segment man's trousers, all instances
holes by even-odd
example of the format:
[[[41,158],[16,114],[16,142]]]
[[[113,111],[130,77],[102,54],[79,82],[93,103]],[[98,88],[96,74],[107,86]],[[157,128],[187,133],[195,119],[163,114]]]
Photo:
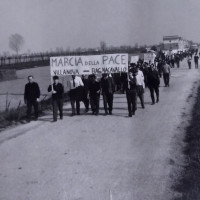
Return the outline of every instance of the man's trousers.
[[[163,76],[165,86],[169,86],[169,73],[164,73]]]
[[[94,94],[96,95],[91,95],[90,98],[91,109],[93,113],[94,115],[94,113],[98,114],[99,112],[99,104],[100,94]]]
[[[135,111],[137,107],[137,91],[135,90],[127,90],[126,93],[126,95],[128,107],[129,116],[132,116],[132,114],[135,114]]]
[[[57,100],[52,100],[53,112],[53,120],[56,121],[57,121],[58,109],[59,111],[60,119],[64,118],[63,117],[63,99],[55,99]]]
[[[103,96],[103,101],[105,113],[107,113],[108,109],[110,113],[111,111],[112,113],[113,105],[113,93],[107,93],[109,94],[104,93]]]
[[[30,119],[31,118],[32,106],[34,107],[34,113],[36,120],[38,117],[38,102],[36,101],[28,101],[27,99],[27,118]]]
[[[157,103],[159,100],[159,86],[149,86],[150,94],[152,101],[152,103],[155,103],[154,91],[156,95]]]
[[[144,108],[144,89],[142,85],[137,85],[137,96],[139,97],[141,104],[142,108]],[[136,106],[136,108],[137,108],[137,107]]]

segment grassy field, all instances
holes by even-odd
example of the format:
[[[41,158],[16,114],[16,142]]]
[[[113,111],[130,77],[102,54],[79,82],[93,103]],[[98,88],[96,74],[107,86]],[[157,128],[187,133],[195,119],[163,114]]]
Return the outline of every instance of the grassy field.
[[[189,124],[185,129],[184,150],[183,152],[185,161],[183,165],[182,164],[183,169],[180,177],[178,182],[179,183],[174,186],[174,190],[180,194],[179,196],[174,199],[177,200],[199,200],[200,198],[200,144],[200,87],[199,87],[195,103],[192,112],[191,121],[190,119]]]
[[[45,67],[32,68],[28,69],[18,70],[17,73],[17,79],[8,81],[0,82],[0,111],[4,111],[9,105],[9,109],[12,108],[16,108],[20,105],[23,106],[24,104],[23,95],[24,91],[24,87],[27,82],[27,76],[29,75],[33,75],[35,80],[39,85],[40,86],[41,94],[48,94],[47,98],[51,97],[50,96],[47,91],[47,88],[50,83],[50,71],[49,66],[45,66]],[[68,81],[69,77],[65,78],[60,78],[60,82],[62,82],[66,91],[68,91]],[[45,96],[41,96],[41,101],[44,97]],[[8,95],[4,94],[8,93]]]

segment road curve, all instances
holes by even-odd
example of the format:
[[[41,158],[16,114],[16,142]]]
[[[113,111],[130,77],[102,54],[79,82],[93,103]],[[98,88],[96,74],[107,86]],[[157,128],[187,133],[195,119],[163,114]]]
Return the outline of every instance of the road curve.
[[[160,94],[160,102],[151,106],[150,94],[147,88],[145,92],[145,109],[141,109],[139,101],[136,115],[131,118],[127,117],[128,113],[125,95],[120,94],[116,94],[114,98],[114,108],[112,116],[103,116],[102,99],[100,105],[101,108],[99,116],[92,116],[90,112],[86,115],[70,117],[70,107],[67,103],[64,110],[65,115],[63,120],[51,124],[52,117],[52,113],[48,113],[37,121],[15,127],[7,130],[0,133],[0,199],[3,200],[115,200],[169,200],[171,197],[169,176],[171,168],[169,161],[171,148],[171,142],[181,121],[181,115],[184,107],[187,106],[187,98],[190,93],[194,82],[199,79],[199,71],[194,69],[188,70],[185,60],[181,65],[180,69],[172,69],[172,73],[170,87],[164,87],[163,79],[161,81]]]

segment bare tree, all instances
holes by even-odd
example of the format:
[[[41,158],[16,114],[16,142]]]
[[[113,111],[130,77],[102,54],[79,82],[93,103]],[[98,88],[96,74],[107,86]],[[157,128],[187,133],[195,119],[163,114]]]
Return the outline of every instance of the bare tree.
[[[12,34],[9,38],[9,46],[12,50],[16,52],[17,55],[21,49],[21,47],[22,47],[24,43],[24,39],[22,35],[21,37],[21,35],[16,33],[17,34]]]
[[[100,50],[104,53],[107,47],[106,42],[102,41],[100,43]]]
[[[138,49],[137,48],[139,47],[138,43],[135,43],[134,48]]]

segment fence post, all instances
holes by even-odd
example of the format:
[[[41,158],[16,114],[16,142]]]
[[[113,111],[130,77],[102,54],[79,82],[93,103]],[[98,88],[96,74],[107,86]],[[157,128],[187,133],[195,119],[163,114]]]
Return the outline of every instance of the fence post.
[[[4,110],[8,111],[8,91],[6,94],[6,109]]]

